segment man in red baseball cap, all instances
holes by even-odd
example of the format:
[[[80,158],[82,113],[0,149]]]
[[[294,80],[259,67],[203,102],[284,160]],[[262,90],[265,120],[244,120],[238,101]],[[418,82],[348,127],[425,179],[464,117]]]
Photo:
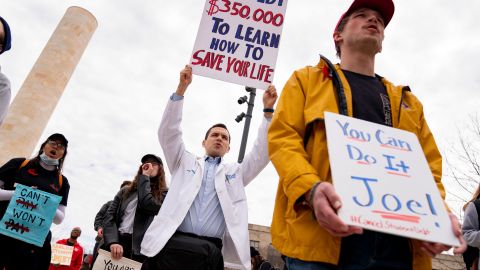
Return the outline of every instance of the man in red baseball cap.
[[[335,38],[335,33],[341,33],[344,28],[346,23],[350,17],[351,14],[358,10],[365,9],[370,9],[376,11],[381,18],[383,26],[385,29],[392,17],[394,13],[394,3],[390,0],[355,0],[351,5],[347,11],[341,16],[336,25],[334,31],[334,37],[335,45],[338,57],[340,57],[340,49]],[[382,34],[383,37],[383,31]]]
[[[390,0],[355,0],[339,20],[334,29],[333,37],[340,64],[334,65],[322,55],[319,64],[296,70],[285,85],[269,131],[269,155],[280,177],[271,229],[272,243],[286,258],[286,265],[289,270],[359,269],[420,270],[432,268],[430,258],[452,247],[362,229],[344,224],[337,215],[337,211],[342,205],[342,200],[333,188],[324,120],[324,111],[335,112],[375,123],[409,131],[417,135],[441,195],[446,193],[441,182],[442,170],[442,158],[426,122],[421,103],[410,91],[408,87],[397,86],[375,73],[375,56],[382,51],[385,27],[389,24],[394,12],[394,3]],[[454,253],[461,253],[466,247],[456,218],[451,214],[453,232],[463,245],[454,249]]]

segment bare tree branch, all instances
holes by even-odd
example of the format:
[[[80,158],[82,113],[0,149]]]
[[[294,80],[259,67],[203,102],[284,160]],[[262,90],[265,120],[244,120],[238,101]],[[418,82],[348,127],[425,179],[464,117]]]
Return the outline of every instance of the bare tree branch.
[[[469,121],[463,124],[463,127],[457,127],[457,141],[450,143],[445,155],[446,172],[444,174],[444,181],[454,186],[447,191],[450,202],[453,202],[457,205],[462,205],[471,199],[473,193],[477,188],[480,182],[480,121],[478,115],[469,115]],[[462,216],[462,211],[459,210],[458,216]],[[456,213],[455,209],[451,209]]]

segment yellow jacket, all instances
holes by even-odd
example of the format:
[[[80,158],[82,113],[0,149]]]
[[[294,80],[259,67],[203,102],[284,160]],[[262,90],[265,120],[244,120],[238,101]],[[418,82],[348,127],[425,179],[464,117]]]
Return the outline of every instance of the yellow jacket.
[[[308,261],[313,261],[337,264],[339,259],[341,239],[332,236],[319,225],[312,217],[312,213],[309,207],[294,203],[319,180],[332,182],[327,149],[326,134],[323,118],[325,111],[338,113],[338,99],[331,79],[328,75],[328,70],[326,62],[322,60],[315,66],[309,66],[294,72],[284,87],[271,124],[268,135],[269,145],[269,155],[280,177],[271,229],[273,245],[283,254],[290,257]],[[392,119],[393,127],[413,132],[417,135],[426,157],[435,180],[443,198],[445,193],[441,180],[442,168],[442,159],[430,130],[424,118],[423,107],[417,98],[409,91],[399,86],[395,86],[386,79],[382,79],[389,97],[392,111]],[[431,269],[431,259],[419,249],[419,241],[411,240],[411,248],[413,256],[413,269]],[[348,115],[352,117],[352,100],[350,87],[338,65],[334,66],[343,84]],[[304,141],[307,125],[312,127],[306,147],[304,147]]]

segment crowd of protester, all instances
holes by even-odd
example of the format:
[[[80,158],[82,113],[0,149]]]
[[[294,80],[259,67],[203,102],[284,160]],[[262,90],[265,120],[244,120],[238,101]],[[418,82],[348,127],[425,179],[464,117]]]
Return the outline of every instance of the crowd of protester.
[[[392,269],[408,270],[431,269],[431,257],[448,250],[451,246],[373,231],[345,224],[336,214],[343,202],[333,187],[326,141],[324,111],[331,111],[379,124],[413,132],[419,139],[440,193],[445,193],[441,180],[442,158],[424,117],[422,104],[407,87],[396,86],[375,72],[375,56],[382,51],[384,32],[395,12],[392,0],[355,0],[335,26],[333,37],[340,63],[335,65],[322,56],[318,64],[296,70],[284,86],[277,108],[277,89],[272,85],[262,93],[263,115],[253,147],[241,163],[226,163],[224,156],[229,153],[232,137],[226,125],[219,123],[208,128],[202,138],[203,153],[195,154],[186,149],[181,128],[184,99],[193,80],[192,67],[187,65],[180,71],[178,85],[165,106],[158,131],[159,142],[163,151],[164,161],[156,154],[147,154],[140,158],[134,178],[123,182],[118,192],[98,210],[93,228],[98,233],[92,254],[87,254],[79,241],[81,229],[74,226],[69,237],[55,243],[73,247],[70,265],[52,263],[52,232],[47,233],[42,245],[36,245],[0,233],[0,269],[8,270],[21,269],[39,270],[72,269],[92,269],[101,248],[114,260],[126,258],[142,263],[141,269],[217,269],[232,268],[262,270],[276,268],[257,251],[249,246],[248,209],[245,188],[272,160],[279,177],[278,188],[271,230],[273,246],[283,255],[286,270],[313,269],[317,270]],[[65,218],[70,188],[69,181],[62,171],[68,148],[68,139],[60,133],[54,133],[44,140],[35,157],[13,157],[0,167],[0,217],[5,214],[18,184],[59,196],[60,201],[51,221],[59,225]],[[458,255],[466,249],[465,238],[471,247],[480,247],[478,190],[467,205],[462,235],[456,216],[450,214],[452,231],[461,244],[452,250]],[[10,99],[10,84],[6,76],[0,72],[0,126],[8,110]],[[0,54],[11,49],[11,30],[5,19],[0,16]],[[478,270],[478,250],[467,267]],[[169,170],[171,177],[169,187],[165,178],[165,169]]]

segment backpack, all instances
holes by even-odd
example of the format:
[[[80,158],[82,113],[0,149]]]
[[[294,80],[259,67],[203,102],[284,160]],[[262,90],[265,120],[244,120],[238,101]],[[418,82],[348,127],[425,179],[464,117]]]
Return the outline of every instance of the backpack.
[[[479,248],[473,247],[468,245],[467,248],[467,249],[463,254],[463,259],[466,265],[467,269],[471,269],[470,268],[473,264],[479,257]],[[480,199],[477,199],[473,201],[473,202],[475,206],[476,210],[479,215],[478,214],[479,221],[479,225],[480,223]]]
[[[58,178],[59,184],[59,188],[63,187],[62,186],[63,181],[63,177],[61,173],[59,171]],[[18,170],[22,169],[24,167],[28,164],[30,160],[29,159],[25,159],[19,167]]]

